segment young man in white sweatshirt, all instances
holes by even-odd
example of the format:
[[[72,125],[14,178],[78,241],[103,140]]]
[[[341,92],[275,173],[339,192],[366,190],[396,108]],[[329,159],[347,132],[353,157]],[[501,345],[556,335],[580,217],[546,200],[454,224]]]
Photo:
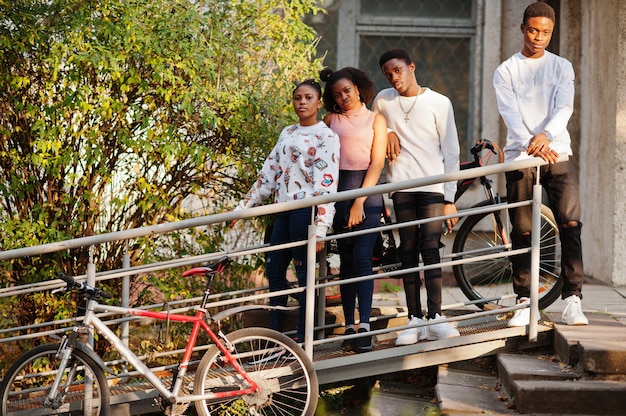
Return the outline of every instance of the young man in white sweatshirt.
[[[551,39],[555,23],[555,13],[551,6],[541,1],[530,5],[526,8],[521,26],[523,38],[523,49],[498,66],[493,79],[500,114],[508,130],[505,149],[505,162],[533,157],[541,157],[550,164],[540,167],[540,179],[559,227],[562,253],[561,261],[562,297],[565,301],[562,314],[562,321],[569,325],[585,325],[589,322],[582,311],[581,292],[584,278],[583,269],[581,237],[581,213],[577,178],[572,161],[571,139],[567,129],[567,124],[573,112],[574,104],[574,73],[572,65],[568,60],[545,50]],[[515,202],[531,199],[537,170],[533,168],[506,172],[508,202]],[[531,205],[510,210],[513,227],[511,237],[513,249],[529,247],[531,238]],[[511,257],[513,268],[513,287],[520,303],[528,302],[530,294],[530,253]],[[508,326],[524,326],[529,324],[530,316],[529,308],[517,309]],[[561,152],[570,155],[570,160],[556,163]]]
[[[392,87],[379,92],[373,104],[373,111],[380,113],[386,118],[389,131],[387,155],[388,160],[387,181],[391,183],[457,171],[459,167],[459,145],[452,104],[446,96],[418,84],[415,74],[415,64],[404,49],[393,49],[384,53],[378,61],[383,73]],[[457,213],[454,203],[456,181],[394,192],[392,198],[397,221],[404,222]],[[417,226],[403,227],[398,230],[401,242],[400,253],[403,269],[418,267],[420,254],[425,265],[440,263],[439,249],[442,227],[440,222],[434,221]],[[407,329],[398,336],[395,345],[409,345],[423,339],[442,339],[459,336],[459,332],[446,321],[431,326]],[[441,267],[423,271],[427,297],[427,319],[437,321],[445,319],[441,310],[442,274]],[[406,296],[410,325],[424,323],[420,297],[421,280],[418,272],[410,272],[402,276]],[[447,226],[450,231],[458,219],[447,220]]]

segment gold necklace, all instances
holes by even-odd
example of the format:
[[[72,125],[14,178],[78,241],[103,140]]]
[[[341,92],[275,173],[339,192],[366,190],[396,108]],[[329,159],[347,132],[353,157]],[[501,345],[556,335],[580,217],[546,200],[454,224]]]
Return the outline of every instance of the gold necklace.
[[[409,113],[411,112],[415,105],[418,98],[421,94],[422,92],[422,88],[418,86],[418,92],[411,106],[408,111],[405,111],[402,105],[400,98],[400,94],[398,92],[398,102],[400,107],[404,114],[404,119],[405,123],[408,123],[409,119]]]

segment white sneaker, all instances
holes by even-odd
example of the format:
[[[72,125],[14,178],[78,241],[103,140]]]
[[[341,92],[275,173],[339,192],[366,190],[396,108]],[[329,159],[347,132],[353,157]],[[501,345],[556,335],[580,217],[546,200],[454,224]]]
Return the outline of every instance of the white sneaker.
[[[518,309],[514,311],[514,316],[508,321],[508,327],[516,327],[525,326],[529,325],[530,321],[530,309],[531,308],[527,307],[523,309]],[[518,300],[518,304],[529,303],[530,299],[526,297],[523,297]]]
[[[562,320],[564,324],[571,325],[588,325],[588,320],[582,310],[581,301],[579,297],[575,295],[571,295],[564,300],[565,304],[562,313]]]
[[[427,339],[427,332],[425,327],[417,327],[415,328],[410,328],[403,331],[399,334],[396,340],[396,346],[410,345],[416,343],[420,340],[424,340]],[[415,317],[413,317],[409,320],[408,325],[417,325],[426,323],[422,319]]]
[[[429,326],[427,334],[429,340],[440,340],[460,336],[459,331],[455,328],[448,322],[441,322],[441,323]],[[446,317],[436,314],[435,317],[430,320],[434,322],[439,321],[444,321]]]

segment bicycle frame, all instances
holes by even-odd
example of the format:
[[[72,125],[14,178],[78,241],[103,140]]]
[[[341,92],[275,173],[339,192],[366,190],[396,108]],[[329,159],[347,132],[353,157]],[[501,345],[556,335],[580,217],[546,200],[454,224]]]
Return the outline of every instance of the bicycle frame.
[[[260,388],[257,383],[253,381],[232,355],[227,345],[223,345],[220,341],[220,337],[227,343],[225,336],[220,332],[219,337],[212,330],[205,321],[207,310],[201,307],[194,316],[149,311],[131,308],[103,305],[92,299],[88,299],[83,325],[73,328],[74,332],[80,333],[83,328],[94,329],[104,336],[107,341],[119,352],[122,357],[150,382],[153,386],[168,403],[172,404],[247,395],[257,392]],[[125,345],[120,338],[115,335],[96,314],[98,312],[110,312],[147,318],[193,324],[192,328],[183,357],[179,364],[175,382],[171,391],[165,385],[141,360],[136,354]],[[207,333],[213,342],[222,352],[232,365],[235,370],[249,383],[250,387],[243,390],[235,390],[198,395],[179,396],[185,375],[187,371],[198,336],[201,328]],[[67,349],[61,346],[60,351],[63,355],[63,361],[58,374],[62,374],[68,363],[70,355]],[[56,395],[56,389],[52,389],[51,396]],[[55,383],[58,387],[59,381],[55,379]],[[56,397],[49,397],[50,402]]]
[[[465,180],[460,180],[457,184],[457,191],[455,195],[455,203],[478,178],[485,191],[486,197],[490,204],[496,204],[501,202],[499,195],[494,194],[492,186],[492,180],[484,176],[474,178],[470,178]],[[482,165],[480,157],[480,152],[485,149],[491,150],[495,154],[497,153],[489,141],[485,140],[479,140],[471,150],[474,160],[460,163],[460,168],[461,170],[474,168],[483,166]],[[509,245],[508,237],[504,230],[504,225],[501,217],[498,212],[493,212],[494,218],[496,223],[497,231],[500,236],[505,246]]]

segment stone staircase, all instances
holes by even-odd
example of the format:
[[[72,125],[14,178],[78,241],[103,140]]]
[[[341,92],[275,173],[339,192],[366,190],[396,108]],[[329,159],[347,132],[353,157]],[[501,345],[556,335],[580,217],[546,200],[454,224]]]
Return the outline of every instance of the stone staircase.
[[[437,390],[437,397],[441,415],[502,414],[563,415],[626,415],[626,326],[609,314],[586,314],[590,321],[588,326],[571,327],[558,323],[554,324],[552,347],[512,354],[504,353],[497,356],[497,370],[495,374],[454,363],[439,368]],[[549,315],[553,322],[560,322],[559,314]]]

